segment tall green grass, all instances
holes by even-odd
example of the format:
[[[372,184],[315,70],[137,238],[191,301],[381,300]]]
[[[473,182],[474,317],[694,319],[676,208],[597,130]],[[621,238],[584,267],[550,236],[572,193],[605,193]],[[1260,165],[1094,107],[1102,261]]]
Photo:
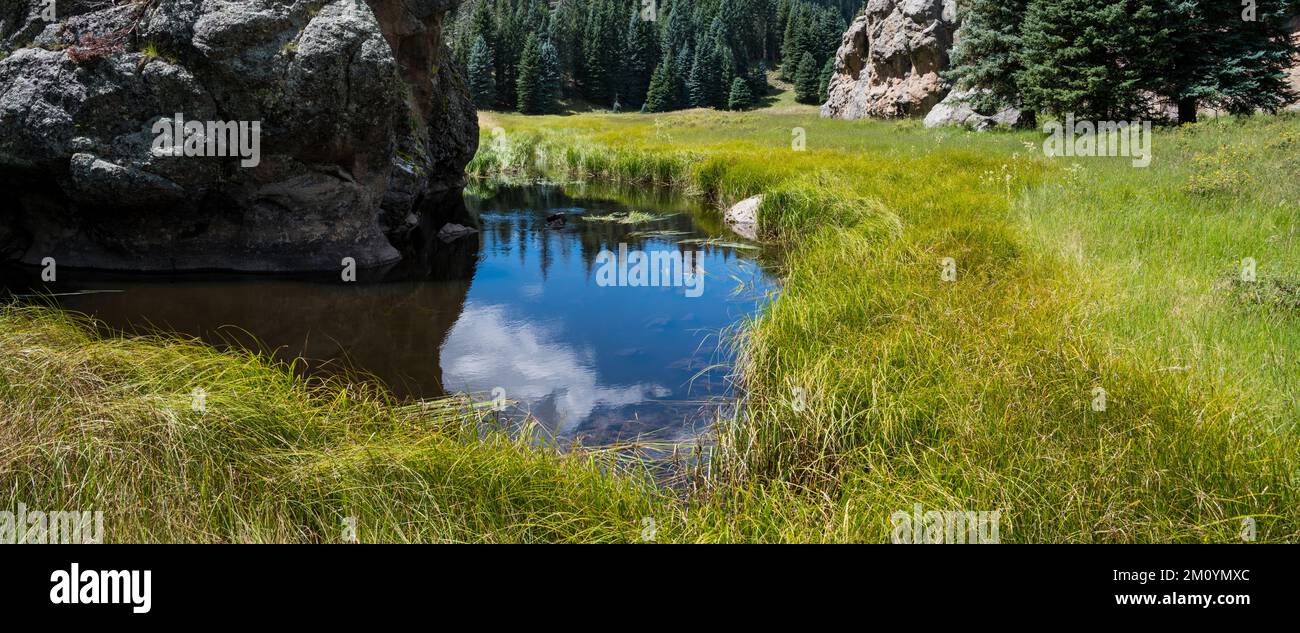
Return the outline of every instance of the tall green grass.
[[[224,353],[178,339],[99,339],[83,322],[47,309],[4,307],[0,322],[0,503],[104,511],[110,541],[335,541],[345,518],[356,517],[362,541],[637,541],[651,531],[656,541],[888,541],[891,513],[921,504],[927,510],[1001,510],[1003,542],[1240,541],[1243,519],[1254,519],[1259,541],[1296,541],[1300,533],[1297,350],[1300,260],[1295,151],[1300,123],[1290,117],[1220,121],[1156,133],[1152,167],[1133,170],[1124,159],[1044,159],[1036,133],[979,134],[900,123],[825,121],[810,108],[785,107],[768,112],[484,117],[482,149],[469,168],[477,179],[539,179],[670,186],[722,206],[761,193],[760,232],[782,250],[782,293],[735,338],[748,395],[742,415],[718,421],[708,460],[678,488],[654,482],[645,463],[616,449],[558,453],[529,439],[493,431],[463,399],[401,407],[377,390],[345,382],[307,382],[262,357]],[[1260,282],[1240,282],[1240,261],[1257,260]],[[208,390],[207,412],[189,408],[196,385]],[[941,279],[941,262],[950,257],[958,267],[955,281]],[[1097,387],[1108,395],[1104,411],[1092,407]]]
[[[48,308],[0,307],[0,477],[0,507],[12,509],[22,502],[35,511],[103,511],[105,542],[346,542],[351,527],[360,542],[640,542],[644,517],[659,517],[664,539],[672,535],[671,503],[638,465],[613,451],[558,452],[538,445],[532,438],[493,430],[466,400],[454,399],[402,406],[363,382],[307,382],[265,357],[216,350],[186,339],[102,339],[82,320]],[[196,411],[194,389],[205,390],[205,405]]]
[[[489,148],[475,168],[485,178],[513,172],[552,178],[608,178],[630,183],[668,183],[726,205],[748,195],[766,194],[759,219],[763,235],[790,247],[782,294],[739,342],[750,396],[743,416],[720,424],[712,480],[714,494],[737,503],[718,516],[713,534],[736,534],[736,525],[764,524],[764,538],[887,540],[889,513],[918,503],[930,510],[1003,510],[1003,539],[1014,541],[1235,541],[1250,517],[1260,540],[1294,541],[1298,532],[1295,356],[1287,354],[1300,330],[1286,298],[1297,272],[1293,186],[1281,182],[1293,159],[1272,147],[1291,142],[1300,127],[1294,119],[1261,119],[1158,132],[1154,166],[1135,170],[1123,159],[1095,159],[1080,167],[1043,158],[1037,135],[920,130],[914,124],[848,123],[794,115],[689,113],[651,117],[499,118],[491,123],[523,141],[503,163]],[[1279,279],[1269,301],[1243,301],[1230,283],[1233,261],[1256,252]],[[821,530],[777,513],[763,522],[764,509],[817,507]],[[1244,207],[1258,212],[1232,220],[1206,217],[1206,195],[1220,214]],[[957,281],[943,282],[939,263],[949,257],[958,263]],[[1143,258],[1164,267],[1159,275],[1136,280]],[[806,134],[806,152],[790,148],[790,130]],[[1259,148],[1225,155],[1211,150],[1225,144]],[[1108,394],[1105,411],[1092,406],[1097,387]],[[642,155],[674,168],[642,168]],[[795,388],[806,392],[806,407],[794,405]]]

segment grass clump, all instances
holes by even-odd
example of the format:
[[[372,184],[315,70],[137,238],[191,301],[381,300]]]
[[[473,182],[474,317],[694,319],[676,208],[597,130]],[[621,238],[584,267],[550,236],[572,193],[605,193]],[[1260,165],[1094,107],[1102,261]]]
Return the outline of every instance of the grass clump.
[[[595,214],[591,215],[583,215],[579,216],[585,221],[603,223],[610,223],[628,225],[642,224],[667,219],[674,215],[659,215],[635,210],[625,212],[617,212],[599,215]]]
[[[560,454],[527,438],[484,429],[482,414],[461,398],[399,406],[379,391],[356,384],[306,382],[261,356],[222,352],[182,339],[98,339],[82,320],[49,309],[0,307],[0,442],[0,506],[52,510],[103,511],[105,542],[342,542],[348,519],[353,519],[361,542],[639,542],[643,517],[658,517],[666,539],[674,526],[665,501],[635,467],[609,451]],[[202,412],[193,406],[196,388],[206,396]]]

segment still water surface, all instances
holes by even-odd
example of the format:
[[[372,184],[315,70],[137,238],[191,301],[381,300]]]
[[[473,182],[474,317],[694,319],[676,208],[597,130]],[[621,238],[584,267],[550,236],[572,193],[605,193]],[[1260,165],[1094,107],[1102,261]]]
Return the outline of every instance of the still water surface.
[[[222,275],[167,277],[116,276],[61,270],[59,283],[49,288],[63,307],[93,315],[117,331],[173,331],[221,345],[235,345],[268,351],[284,361],[300,358],[302,372],[363,372],[384,383],[402,398],[426,398],[464,391],[486,401],[503,389],[515,415],[532,414],[558,439],[595,444],[634,439],[682,440],[702,431],[733,398],[726,333],[761,309],[775,288],[763,252],[725,230],[716,211],[654,192],[587,192],[540,186],[498,188],[465,196],[466,212],[481,222],[481,232],[448,243],[429,237],[421,255],[390,271],[362,271],[356,284],[336,279]],[[691,298],[684,287],[603,287],[597,283],[598,252],[619,250],[619,244],[645,251],[686,250],[703,252],[703,293]],[[644,222],[626,223],[585,219],[634,211],[650,215]],[[564,212],[563,224],[546,219]]]

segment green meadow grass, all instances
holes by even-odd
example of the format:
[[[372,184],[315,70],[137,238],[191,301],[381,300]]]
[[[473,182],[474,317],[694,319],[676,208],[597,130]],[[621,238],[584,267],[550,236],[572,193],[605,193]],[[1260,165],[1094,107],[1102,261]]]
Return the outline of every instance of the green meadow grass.
[[[766,194],[759,216],[762,235],[788,247],[782,294],[738,341],[750,395],[744,416],[720,423],[710,482],[712,493],[733,503],[706,532],[713,536],[810,540],[887,540],[890,513],[920,504],[927,510],[1001,510],[1003,541],[1235,541],[1251,516],[1260,541],[1295,541],[1300,525],[1297,503],[1297,292],[1300,270],[1294,145],[1300,125],[1293,117],[1222,120],[1156,134],[1152,167],[1133,169],[1127,159],[1047,159],[1035,133],[991,134],[922,129],[915,123],[824,121],[811,110],[783,114],[692,111],[667,115],[484,118],[485,145],[470,170],[480,177],[522,176],[671,185],[726,205],[750,195]],[[1233,283],[1243,257],[1257,258],[1262,285]],[[940,280],[943,259],[956,260],[957,281]],[[1093,410],[1097,388],[1106,390],[1105,410]],[[806,392],[806,407],[793,405],[795,388]],[[777,509],[803,508],[795,521]]]
[[[0,317],[0,505],[104,510],[106,536],[113,541],[339,541],[344,518],[356,516],[361,541],[640,541],[653,518],[655,541],[888,541],[893,511],[1000,510],[1003,542],[1240,541],[1243,518],[1256,520],[1258,541],[1297,541],[1300,299],[1296,166],[1300,121],[1289,117],[1223,120],[1157,133],[1152,166],[1134,170],[1125,159],[1044,159],[1037,134],[925,130],[916,122],[827,122],[810,107],[781,104],[762,111],[531,117],[484,114],[482,147],[468,170],[484,184],[514,178],[668,186],[722,206],[761,193],[760,231],[781,253],[782,293],[734,338],[749,396],[739,418],[718,420],[709,455],[673,486],[657,483],[633,450],[556,451],[532,439],[495,431],[465,398],[403,406],[381,391],[347,381],[304,381],[270,360],[169,338],[105,339],[79,320],[46,308],[3,308]],[[1241,260],[1257,261],[1258,282],[1240,282]],[[206,412],[191,410],[191,389],[208,389]],[[946,257],[957,263],[956,281],[940,279]],[[1106,390],[1106,410],[1092,408],[1096,388]]]
[[[103,511],[105,542],[345,542],[349,518],[361,542],[639,542],[643,518],[659,515],[667,501],[631,463],[612,451],[558,452],[539,447],[527,437],[484,429],[484,414],[461,398],[401,407],[388,396],[361,383],[306,382],[266,358],[235,352],[220,352],[195,342],[164,338],[99,338],[83,320],[46,308],[10,307],[0,308],[0,496],[0,506],[13,510],[21,501],[34,511]],[[193,389],[206,389],[205,407],[195,411]]]

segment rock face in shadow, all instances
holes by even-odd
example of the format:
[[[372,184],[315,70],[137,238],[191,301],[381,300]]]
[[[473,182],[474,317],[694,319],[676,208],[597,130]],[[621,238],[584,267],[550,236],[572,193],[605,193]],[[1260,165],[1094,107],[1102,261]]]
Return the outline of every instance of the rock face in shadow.
[[[60,307],[94,316],[107,332],[182,334],[214,345],[267,353],[302,375],[328,377],[343,375],[352,380],[362,374],[376,378],[399,398],[431,398],[444,395],[440,354],[449,333],[462,314],[479,259],[480,241],[475,234],[446,245],[423,227],[410,232],[402,260],[394,265],[358,271],[357,283],[342,283],[339,272],[271,275],[211,274],[199,273],[151,275],[105,271],[78,271],[60,274],[57,284],[42,282],[38,269],[0,265],[0,289],[52,293]],[[470,217],[460,191],[444,194],[456,217]]]
[[[117,3],[88,0],[59,0],[55,20],[46,20],[40,0],[10,0],[0,14],[0,104],[0,184],[10,193],[10,204],[0,205],[0,257],[35,265],[52,256],[60,266],[123,270],[311,271],[340,269],[342,258],[352,257],[361,268],[391,264],[401,258],[399,247],[431,211],[426,201],[463,186],[463,168],[477,148],[477,121],[462,78],[448,59],[441,36],[443,15],[460,0],[163,0]],[[175,151],[160,139],[177,128]]]
[[[922,117],[947,95],[952,86],[939,75],[949,66],[949,52],[953,45],[958,25],[954,0],[870,0],[863,14],[856,19],[845,33],[836,57],[833,74],[828,87],[828,100],[820,112],[823,117],[845,119]]]

